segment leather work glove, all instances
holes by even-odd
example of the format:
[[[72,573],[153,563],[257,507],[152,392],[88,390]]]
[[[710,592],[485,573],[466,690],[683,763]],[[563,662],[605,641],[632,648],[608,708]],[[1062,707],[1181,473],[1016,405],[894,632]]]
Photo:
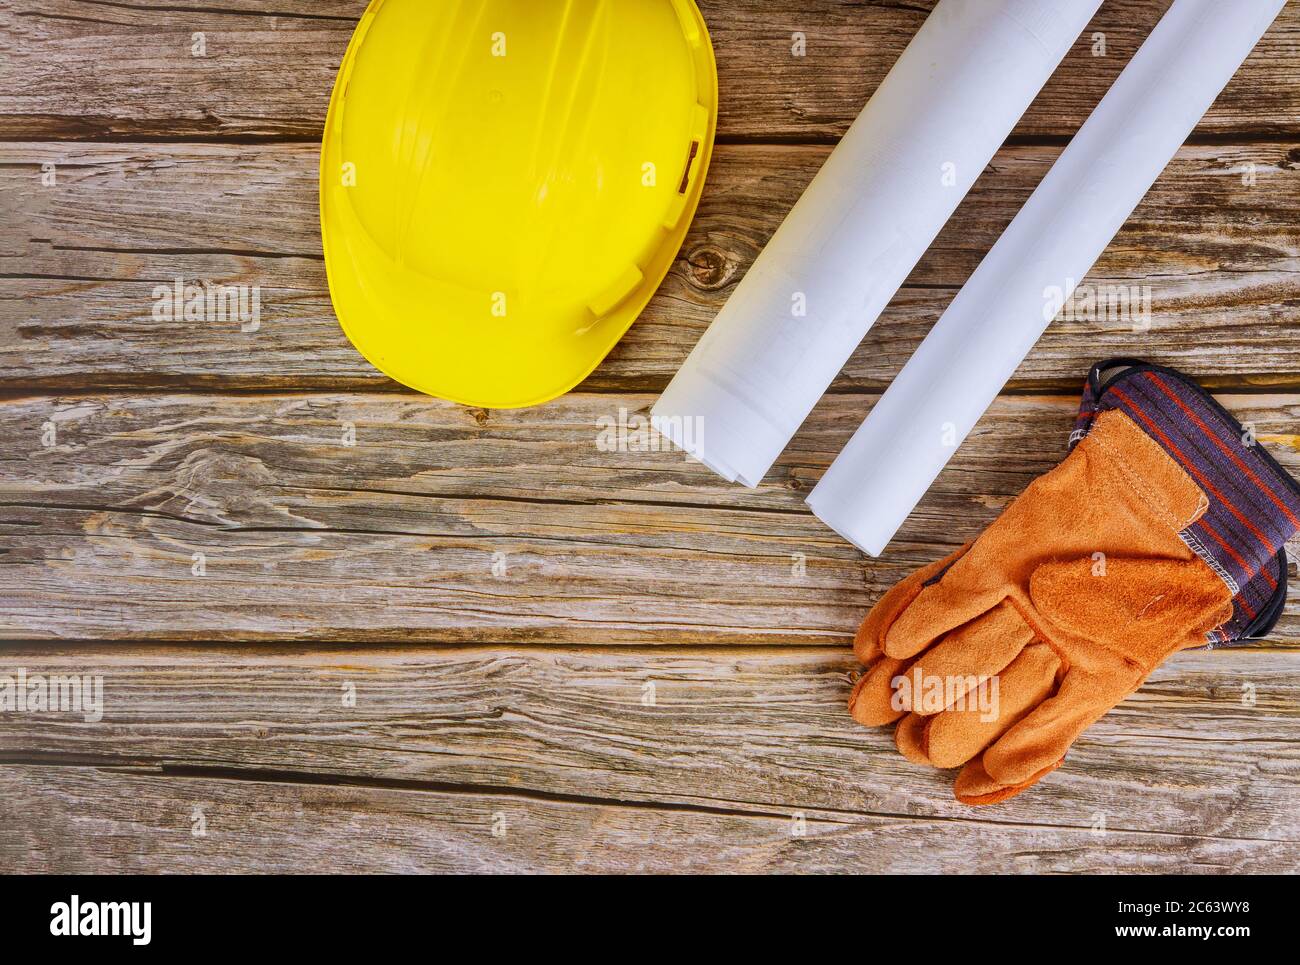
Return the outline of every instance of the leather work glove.
[[[855,653],[868,667],[849,697],[852,716],[868,726],[898,722],[894,741],[908,759],[944,768],[963,766],[954,786],[959,802],[992,804],[1021,792],[1055,769],[1083,730],[1138,688],[1156,666],[1181,649],[1228,643],[1271,630],[1287,595],[1285,542],[1300,528],[1300,487],[1212,397],[1174,370],[1122,358],[1097,364],[1089,375],[1070,453],[1058,467],[1034,481],[976,541],[900,581],[868,614],[855,638]],[[1102,384],[1104,372],[1122,368]]]

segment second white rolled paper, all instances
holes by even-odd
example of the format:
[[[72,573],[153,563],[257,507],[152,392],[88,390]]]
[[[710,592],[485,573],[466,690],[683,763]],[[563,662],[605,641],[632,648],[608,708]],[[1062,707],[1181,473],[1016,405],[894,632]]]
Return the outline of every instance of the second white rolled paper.
[[[1176,0],[860,427],[806,500],[818,517],[867,553],[878,556],[1057,313],[1062,297],[1067,300],[1284,5],[1284,0]]]

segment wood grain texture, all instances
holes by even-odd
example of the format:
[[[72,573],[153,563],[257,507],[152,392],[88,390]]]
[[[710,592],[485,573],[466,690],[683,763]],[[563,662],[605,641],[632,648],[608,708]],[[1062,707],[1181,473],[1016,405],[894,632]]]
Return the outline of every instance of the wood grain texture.
[[[15,874],[57,868],[69,873],[618,873],[1284,873],[1293,871],[1300,854],[1294,843],[1119,831],[1098,835],[1086,827],[1052,828],[952,823],[945,820],[804,813],[801,836],[792,835],[795,817],[785,812],[735,814],[538,800],[509,793],[477,794],[274,782],[234,782],[193,777],[180,780],[91,768],[0,767],[0,789],[9,799],[26,801],[26,809],[0,828],[0,853],[15,856],[7,865]],[[201,819],[205,836],[192,834]]]
[[[11,870],[598,870],[1040,872],[1085,871],[1289,871],[1300,861],[1300,654],[1225,651],[1180,654],[1080,740],[1064,766],[1030,792],[994,808],[966,808],[951,799],[951,774],[909,765],[895,753],[887,731],[859,727],[843,710],[855,662],[846,649],[513,649],[188,650],[125,648],[0,651],[0,673],[102,674],[104,719],[88,724],[75,715],[7,714],[0,732],[0,857]],[[208,835],[192,836],[197,807]],[[793,835],[798,814],[806,823],[806,837]],[[503,820],[507,834],[493,837],[493,822]]]
[[[0,212],[14,224],[0,234],[0,389],[196,387],[227,388],[398,388],[353,350],[336,323],[327,290],[317,219],[317,152],[311,145],[67,145],[0,144]],[[1150,292],[1151,318],[1059,318],[1020,368],[1013,389],[1072,391],[1092,361],[1111,355],[1138,355],[1181,368],[1215,386],[1300,386],[1300,146],[1281,141],[1241,146],[1185,147],[1089,275],[1087,284],[1135,286]],[[670,379],[830,151],[822,146],[723,146],[719,148],[700,210],[678,260],[640,320],[583,387],[589,391],[660,390]],[[1059,153],[1056,147],[1012,147],[1002,150],[835,382],[836,391],[882,388],[897,372]],[[155,286],[172,285],[178,276],[187,282],[260,287],[261,328],[244,333],[236,322],[161,321],[153,316]],[[40,185],[44,163],[56,164],[56,186]]]
[[[1109,0],[760,489],[743,490],[635,433],[650,406],[929,11],[935,0],[700,0],[717,49],[722,100],[715,164],[688,241],[646,314],[580,391],[534,411],[488,413],[410,395],[369,367],[341,336],[328,299],[317,224],[317,147],[331,84],[364,0],[229,0],[214,6],[143,0],[0,0],[0,641],[0,673],[99,674],[104,679],[104,716],[0,712],[0,866],[9,871],[566,871],[1291,872],[1300,858],[1300,604],[1292,603],[1272,638],[1248,650],[1180,654],[1080,740],[1064,766],[1026,795],[987,810],[956,805],[949,775],[905,764],[885,732],[857,727],[844,710],[856,663],[845,644],[862,613],[903,574],[979,533],[1028,482],[1060,460],[1085,367],[1104,355],[1144,355],[1241,394],[1224,398],[1293,473],[1300,470],[1300,8],[1291,2],[1087,279],[1150,288],[1151,324],[1058,319],[881,560],[866,560],[811,516],[803,498],[1168,5],[1168,0]],[[155,320],[152,290],[177,279],[260,286],[261,328]],[[632,446],[609,448],[608,423],[633,420]],[[790,56],[794,32],[806,35],[807,57]]]
[[[870,407],[870,398],[828,395],[758,490],[729,485],[643,427],[654,395],[571,395],[536,409],[487,413],[423,397],[357,393],[340,395],[170,395],[13,398],[0,407],[0,573],[0,637],[588,643],[819,643],[847,641],[865,609],[903,574],[975,537],[1028,482],[1060,460],[1077,403],[1072,397],[1003,397],[985,417],[880,560],[868,560],[813,517],[802,500]],[[1223,400],[1293,472],[1300,472],[1296,395],[1224,396]],[[1290,646],[1300,638],[1300,613],[1294,600],[1275,637]],[[203,555],[204,576],[194,575],[195,554]]]
[[[336,70],[364,4],[361,0],[284,0],[269,11],[254,0],[188,7],[158,2],[131,4],[86,0],[0,0],[0,137],[11,140],[26,138],[239,138],[319,139]],[[726,139],[831,139],[841,136],[935,4],[930,0],[902,4],[891,0],[702,0],[700,5],[712,35],[718,64],[720,95],[719,134]],[[1167,7],[1167,0],[1108,0],[1015,131],[1018,136],[1069,136],[1078,128]],[[1290,3],[1197,130],[1212,135],[1247,135],[1295,128],[1300,114],[1300,12]],[[806,56],[791,55],[796,31],[806,38]],[[196,33],[204,34],[205,56],[192,55]],[[1097,33],[1105,34],[1105,56],[1093,56]]]

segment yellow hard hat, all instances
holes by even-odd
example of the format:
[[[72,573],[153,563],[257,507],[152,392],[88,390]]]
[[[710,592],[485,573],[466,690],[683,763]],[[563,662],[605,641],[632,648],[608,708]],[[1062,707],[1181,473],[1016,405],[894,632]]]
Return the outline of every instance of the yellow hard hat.
[[[716,70],[707,30],[694,0],[373,0],[358,24],[333,89],[321,153],[320,216],[331,298],[346,336],[375,367],[412,388],[460,403],[497,408],[537,405],[569,390],[589,374],[631,325],[665,275],[684,238],[699,199],[716,129]]]

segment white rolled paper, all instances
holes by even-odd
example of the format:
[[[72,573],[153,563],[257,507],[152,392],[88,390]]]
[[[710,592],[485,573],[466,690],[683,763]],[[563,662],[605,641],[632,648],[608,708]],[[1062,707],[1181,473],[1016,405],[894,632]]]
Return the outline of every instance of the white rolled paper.
[[[816,516],[867,553],[879,555],[1049,324],[1064,299],[1068,299],[1285,4],[1285,0],[1176,0],[872,411],[807,499]]]
[[[1100,5],[1100,0],[941,0],[740,283],[651,412],[654,427],[726,479],[757,486]]]

